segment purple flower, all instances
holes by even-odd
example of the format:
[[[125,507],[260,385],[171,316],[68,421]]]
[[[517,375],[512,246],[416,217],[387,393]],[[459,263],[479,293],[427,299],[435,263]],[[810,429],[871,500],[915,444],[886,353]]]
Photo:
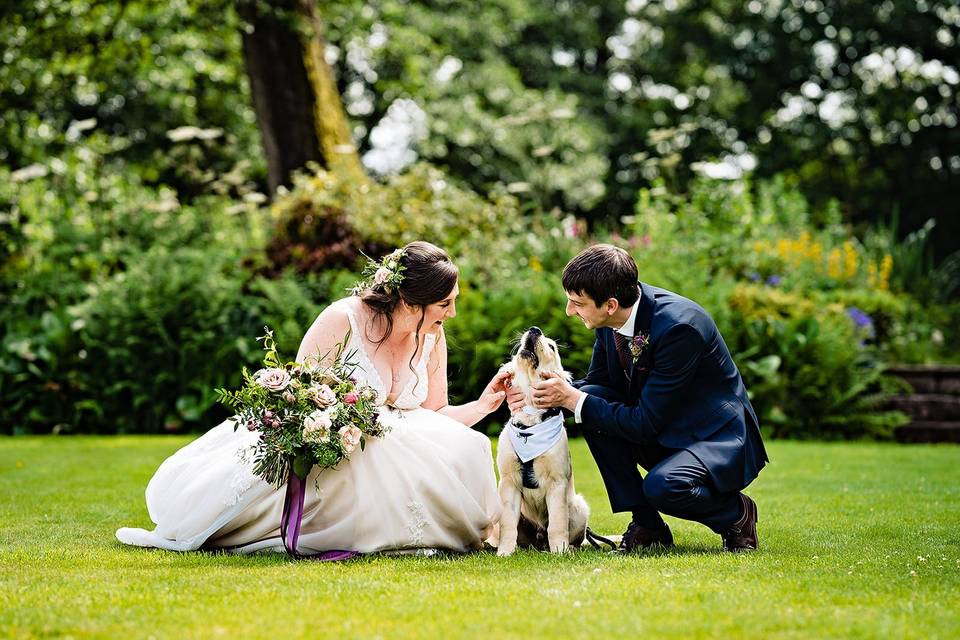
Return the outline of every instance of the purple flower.
[[[857,328],[864,329],[872,329],[873,323],[871,317],[863,311],[855,307],[851,307],[847,309],[847,313]]]
[[[766,279],[766,284],[772,287],[776,287],[780,285],[782,278],[778,275],[771,275]]]
[[[645,334],[641,332],[633,337],[628,346],[630,353],[634,360],[638,359],[643,353],[649,345],[649,335]]]
[[[749,280],[753,282],[757,282],[761,280],[761,275],[757,272],[753,271],[748,274],[748,276]]]

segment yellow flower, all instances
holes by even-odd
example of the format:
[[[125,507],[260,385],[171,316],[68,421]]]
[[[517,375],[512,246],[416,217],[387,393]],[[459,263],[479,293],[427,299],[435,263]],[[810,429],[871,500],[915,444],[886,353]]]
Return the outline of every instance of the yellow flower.
[[[877,285],[877,268],[875,263],[869,262],[867,266],[867,278],[868,286],[872,288]]]
[[[828,256],[827,267],[828,276],[835,279],[839,279],[842,274],[840,266],[841,258],[840,250],[836,248],[833,248]]]
[[[809,248],[807,254],[810,260],[814,265],[817,272],[821,271],[822,255],[823,250],[822,245],[818,242],[814,242]]]
[[[532,270],[536,272],[542,272],[543,267],[541,262],[537,256],[531,256],[529,260],[529,265]]]
[[[777,242],[777,250],[778,256],[782,259],[786,260],[791,251],[791,244],[789,240],[780,238]]]
[[[892,273],[893,261],[892,257],[889,253],[884,255],[879,270],[879,288],[886,291],[889,287],[889,279]]]
[[[843,246],[844,262],[844,277],[849,280],[853,278],[856,275],[858,266],[858,256],[855,247],[851,241],[846,241]]]

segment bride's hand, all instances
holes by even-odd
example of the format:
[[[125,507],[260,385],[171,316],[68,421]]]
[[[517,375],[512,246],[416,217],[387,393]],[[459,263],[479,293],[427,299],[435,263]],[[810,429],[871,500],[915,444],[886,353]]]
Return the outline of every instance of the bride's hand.
[[[501,404],[506,395],[506,384],[511,375],[508,371],[499,371],[491,380],[481,394],[477,401],[480,408],[486,413],[490,413],[496,410]]]

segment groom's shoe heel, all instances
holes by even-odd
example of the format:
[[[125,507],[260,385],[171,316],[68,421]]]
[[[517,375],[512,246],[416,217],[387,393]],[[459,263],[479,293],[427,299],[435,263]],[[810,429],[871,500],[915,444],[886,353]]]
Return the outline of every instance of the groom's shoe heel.
[[[723,542],[723,548],[727,551],[733,552],[752,551],[758,549],[758,538],[756,528],[758,520],[758,512],[756,504],[752,499],[741,493],[740,497],[744,510],[743,516],[726,532],[722,534]]]

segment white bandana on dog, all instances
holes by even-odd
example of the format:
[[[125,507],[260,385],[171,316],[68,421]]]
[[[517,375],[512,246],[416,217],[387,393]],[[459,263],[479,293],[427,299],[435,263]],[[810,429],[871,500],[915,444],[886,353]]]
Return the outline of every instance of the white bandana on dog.
[[[547,451],[559,441],[564,429],[563,414],[558,414],[532,427],[514,424],[512,420],[507,424],[508,433],[513,447],[520,460],[525,463],[539,456]]]

